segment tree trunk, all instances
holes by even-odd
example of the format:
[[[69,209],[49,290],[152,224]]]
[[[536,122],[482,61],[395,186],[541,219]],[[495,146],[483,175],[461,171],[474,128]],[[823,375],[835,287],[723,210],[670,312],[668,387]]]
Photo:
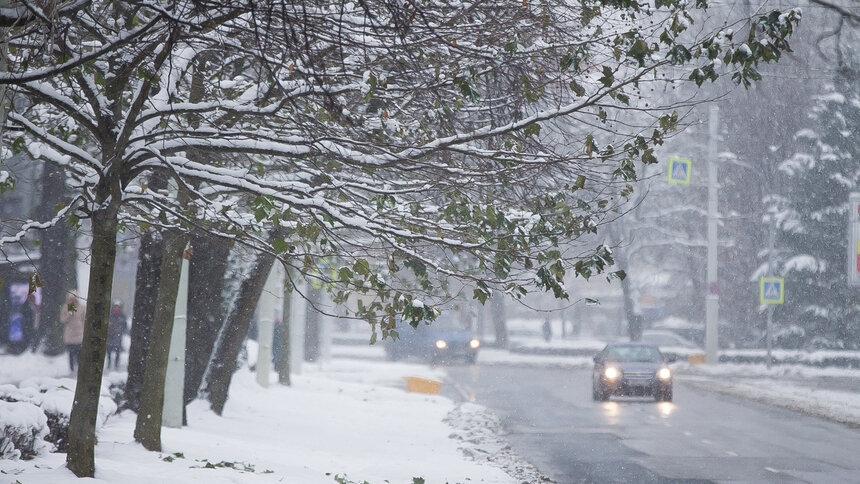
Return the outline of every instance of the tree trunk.
[[[622,249],[616,249],[614,255],[617,268],[626,272],[626,276],[621,282],[624,304],[624,309],[627,322],[627,329],[628,335],[631,341],[639,341],[642,335],[643,325],[642,317],[636,309],[635,295],[631,286],[631,278],[626,255]]]
[[[504,296],[500,291],[496,291],[490,299],[491,307],[491,315],[495,332],[495,346],[501,348],[507,348],[508,344],[508,335],[506,321]]]
[[[154,313],[147,358],[144,370],[142,390],[134,434],[134,438],[147,449],[153,451],[161,451],[160,431],[162,423],[164,387],[179,279],[183,252],[188,242],[187,234],[174,230],[165,234],[165,248],[160,273],[160,280]]]
[[[191,244],[195,253],[190,262],[189,279],[188,325],[186,331],[186,351],[184,400],[186,404],[197,398],[199,389],[217,337],[224,320],[223,290],[225,285],[225,276],[230,248],[229,242],[203,233],[193,235]]]
[[[116,251],[117,215],[115,206],[93,212],[91,221],[93,238],[91,248],[91,262],[84,335],[74,400],[69,423],[69,445],[67,457],[67,467],[79,477],[93,477],[95,468],[94,461],[94,448],[96,423],[105,356],[113,275]]]
[[[156,305],[159,284],[161,265],[164,252],[164,243],[159,232],[151,228],[143,234],[139,251],[135,285],[135,293],[132,324],[130,332],[131,342],[129,351],[126,388],[125,395],[126,399],[125,408],[137,411],[139,407],[145,365],[153,322],[153,309]],[[167,185],[166,178],[158,174],[154,174],[149,181],[153,190],[165,189]]]
[[[279,351],[278,372],[279,383],[287,386],[291,385],[290,375],[291,369],[290,365],[291,351],[291,335],[290,331],[291,317],[291,311],[292,307],[291,302],[292,291],[283,290],[282,315],[280,327]],[[290,282],[290,277],[286,276],[284,284],[285,289]],[[286,275],[288,270],[285,264],[284,268]]]
[[[274,257],[268,254],[259,254],[247,278],[242,281],[238,295],[230,311],[226,322],[220,333],[203,382],[204,388],[202,393],[209,401],[212,409],[217,415],[221,415],[227,399],[231,379],[236,366],[236,361],[249,328],[250,322],[274,261]]]
[[[125,407],[136,412],[139,407],[144,372],[153,322],[153,309],[156,305],[157,296],[160,278],[161,264],[165,250],[163,241],[160,234],[150,229],[142,237],[136,276],[132,326],[130,333],[131,341],[128,360],[128,375],[126,385],[126,402]]]
[[[41,256],[39,262],[39,272],[44,285],[42,289],[42,301],[40,311],[40,321],[34,343],[34,349],[44,340],[46,354],[55,355],[62,353],[65,349],[62,336],[63,330],[59,318],[61,309],[66,299],[67,291],[75,286],[75,271],[74,240],[71,228],[64,223],[45,229],[41,242]],[[44,163],[41,179],[42,188],[40,202],[36,209],[36,219],[41,220],[49,220],[57,214],[56,206],[64,201],[66,192],[65,183],[65,172],[51,163]]]

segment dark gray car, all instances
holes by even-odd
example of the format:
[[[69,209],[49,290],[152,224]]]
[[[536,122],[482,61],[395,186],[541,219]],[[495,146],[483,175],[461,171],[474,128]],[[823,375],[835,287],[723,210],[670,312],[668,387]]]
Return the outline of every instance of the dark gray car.
[[[673,396],[672,383],[673,375],[667,365],[669,361],[654,344],[632,343],[611,343],[594,357],[593,386],[593,398],[597,401],[606,401],[613,395],[636,396],[652,395],[657,401],[672,401]]]
[[[445,314],[429,325],[422,323],[415,329],[407,325],[399,329],[399,339],[387,338],[385,342],[385,351],[389,360],[398,360],[402,358],[415,357],[431,362],[448,362],[458,358],[470,363],[475,363],[480,345],[480,341],[474,336],[468,323],[450,315]]]

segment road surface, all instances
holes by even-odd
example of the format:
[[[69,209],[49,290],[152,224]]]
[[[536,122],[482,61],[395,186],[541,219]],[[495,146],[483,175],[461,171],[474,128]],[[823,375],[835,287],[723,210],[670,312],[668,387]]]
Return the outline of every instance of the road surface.
[[[500,416],[509,433],[507,437],[516,451],[557,483],[766,482],[860,483],[860,430],[786,410],[684,386],[682,377],[675,383],[675,403],[657,403],[649,399],[614,398],[609,402],[592,402],[590,371],[563,369],[473,365],[447,368],[450,380],[445,391],[451,398],[472,400],[491,409]]]

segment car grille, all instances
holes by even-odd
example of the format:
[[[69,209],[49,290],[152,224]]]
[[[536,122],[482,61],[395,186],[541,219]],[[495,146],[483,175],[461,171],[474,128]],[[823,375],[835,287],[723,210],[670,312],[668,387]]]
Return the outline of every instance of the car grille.
[[[636,372],[624,372],[623,375],[625,378],[632,379],[649,379],[654,376],[654,372],[646,372],[638,371]]]

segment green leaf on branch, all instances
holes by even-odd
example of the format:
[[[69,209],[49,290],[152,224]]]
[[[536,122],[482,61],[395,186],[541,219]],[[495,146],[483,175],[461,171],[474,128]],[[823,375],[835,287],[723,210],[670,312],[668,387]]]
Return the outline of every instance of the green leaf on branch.
[[[28,295],[36,292],[37,288],[43,287],[43,284],[39,275],[38,270],[31,275],[29,279],[28,290]]]
[[[460,91],[464,98],[470,100],[468,101],[474,102],[480,99],[480,94],[474,89],[470,80],[464,77],[458,77],[454,79],[454,83],[459,87]]]
[[[358,259],[354,264],[353,269],[355,273],[362,276],[366,276],[370,274],[370,267],[368,262],[364,259]]]
[[[541,129],[540,123],[531,123],[526,125],[524,129],[524,134],[527,136],[539,136]]]
[[[598,148],[596,144],[592,135],[587,135],[585,140],[585,144],[586,154],[590,157],[592,157],[594,152],[598,151]]]
[[[641,39],[637,39],[628,51],[627,55],[637,60],[640,67],[645,67],[645,57],[651,54],[649,47],[646,42]]]
[[[603,66],[602,70],[603,76],[599,80],[603,85],[605,87],[609,87],[613,84],[614,80],[614,76],[613,72],[611,68],[607,66]]]
[[[572,80],[569,85],[571,89],[577,96],[581,96],[585,95],[586,89],[574,80]]]
[[[275,239],[272,244],[272,247],[276,254],[281,254],[288,251],[291,245],[282,239]]]
[[[478,281],[475,288],[473,292],[473,298],[477,300],[482,304],[485,304],[491,294],[489,287],[482,281]]]

